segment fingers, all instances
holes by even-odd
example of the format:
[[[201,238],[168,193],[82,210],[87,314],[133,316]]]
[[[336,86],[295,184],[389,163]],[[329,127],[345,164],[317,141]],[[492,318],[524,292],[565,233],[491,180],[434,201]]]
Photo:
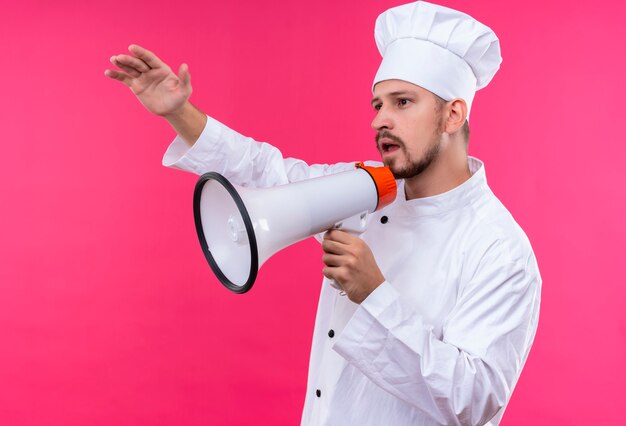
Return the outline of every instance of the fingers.
[[[358,238],[344,231],[333,229],[326,232],[323,239],[322,244],[322,249],[327,253],[337,254],[340,255],[350,253],[350,245],[359,240]]]
[[[131,83],[132,83],[133,77],[125,73],[114,70],[110,70],[108,69],[103,73],[109,78],[117,80],[130,87]]]
[[[331,280],[334,280],[338,285],[340,282],[337,275],[339,274],[339,268],[335,267],[329,267],[327,266],[322,269],[322,274],[327,278]]]
[[[340,229],[332,229],[327,231],[324,238],[341,243],[345,244],[349,244],[359,238],[347,232]]]
[[[338,274],[340,274],[346,261],[347,247],[345,244],[332,240],[330,236],[325,235],[324,239],[322,242],[322,248],[324,252],[322,257],[322,261],[324,264],[323,275],[328,278],[339,282]]]
[[[114,56],[110,58],[110,62],[114,65],[116,66],[129,75],[136,78],[141,76],[141,71],[134,67],[126,64],[125,62],[118,59],[118,58]],[[147,67],[147,64],[146,66],[144,62],[144,66]]]
[[[134,44],[129,46],[129,51],[134,54],[137,58],[141,59],[148,67],[153,68],[160,68],[166,64],[158,58],[155,54],[148,50],[140,46]]]
[[[191,76],[190,75],[188,65],[183,63],[180,67],[178,76],[180,80],[182,85],[186,87],[190,85]]]
[[[337,267],[342,265],[342,257],[339,255],[327,253],[326,253],[322,256],[322,260],[324,264],[328,267]]]
[[[151,68],[142,60],[132,56],[123,54],[112,56],[110,59],[111,63],[125,70],[130,69],[139,76],[142,73],[150,71]]]
[[[322,243],[322,248],[325,253],[338,255],[342,255],[347,253],[347,248],[345,244],[337,242],[325,237]]]

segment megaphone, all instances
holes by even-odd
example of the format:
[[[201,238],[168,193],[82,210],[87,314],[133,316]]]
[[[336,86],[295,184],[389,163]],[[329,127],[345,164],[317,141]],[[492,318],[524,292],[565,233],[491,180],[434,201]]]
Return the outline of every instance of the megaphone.
[[[397,188],[393,175],[387,167],[372,167],[357,163],[354,170],[268,188],[252,189],[234,185],[219,173],[209,172],[202,175],[195,186],[193,203],[195,227],[204,254],[215,275],[224,286],[235,293],[245,293],[253,286],[259,269],[267,259],[277,252],[290,245],[309,237],[333,228],[342,227],[343,222],[353,220],[363,223],[366,215],[389,204],[395,200]]]

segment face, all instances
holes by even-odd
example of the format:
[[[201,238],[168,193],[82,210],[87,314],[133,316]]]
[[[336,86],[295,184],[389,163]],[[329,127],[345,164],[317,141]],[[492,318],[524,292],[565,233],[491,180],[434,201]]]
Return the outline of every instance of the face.
[[[376,114],[371,126],[377,131],[376,142],[384,164],[389,167],[397,179],[406,179],[414,177],[423,172],[438,157],[443,129],[441,108],[432,93],[414,84],[399,80],[386,80],[376,84],[372,104]]]

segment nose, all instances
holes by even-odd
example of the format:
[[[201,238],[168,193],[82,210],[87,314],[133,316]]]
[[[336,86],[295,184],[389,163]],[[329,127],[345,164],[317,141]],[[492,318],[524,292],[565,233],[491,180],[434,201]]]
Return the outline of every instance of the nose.
[[[383,105],[377,112],[370,126],[375,130],[379,131],[383,129],[393,129],[393,123],[391,119],[390,115],[387,110]]]

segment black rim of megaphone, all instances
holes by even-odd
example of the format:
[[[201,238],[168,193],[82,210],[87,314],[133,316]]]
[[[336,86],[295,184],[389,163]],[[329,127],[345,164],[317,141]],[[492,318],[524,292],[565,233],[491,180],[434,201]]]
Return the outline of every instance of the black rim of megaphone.
[[[216,172],[208,172],[201,176],[196,185],[194,192],[194,218],[197,234],[204,254],[210,266],[217,277],[224,286],[235,293],[245,293],[252,287],[256,278],[258,270],[258,253],[257,244],[251,220],[244,203],[237,191],[229,181],[223,176]],[[200,209],[200,202],[202,190],[205,184],[208,180],[214,180],[220,183],[229,193],[232,198],[235,202],[241,216],[245,225],[250,246],[251,258],[251,264],[248,279],[243,286],[236,285],[227,278],[221,270],[211,253],[206,240],[203,230]]]

